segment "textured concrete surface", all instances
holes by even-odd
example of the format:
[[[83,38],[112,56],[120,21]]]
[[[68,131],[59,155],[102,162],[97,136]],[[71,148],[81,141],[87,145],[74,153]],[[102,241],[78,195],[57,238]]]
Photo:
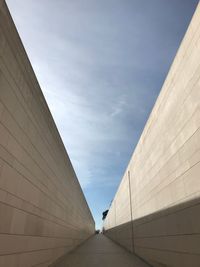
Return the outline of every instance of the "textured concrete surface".
[[[94,233],[94,222],[71,163],[44,98],[27,56],[8,10],[4,1],[0,0],[0,266],[9,267],[48,266],[51,262],[72,249]]]
[[[108,236],[130,250],[143,257],[155,266],[200,266],[200,242],[199,214],[200,184],[199,174],[200,170],[200,6],[199,4],[165,81],[162,89],[127,168],[104,223],[104,227]]]
[[[54,267],[103,267],[101,266],[108,267],[147,267],[150,266],[134,255],[130,253],[103,235],[101,233],[100,235],[96,235],[91,238],[82,245],[64,257],[61,262],[57,263],[58,264],[51,266]]]

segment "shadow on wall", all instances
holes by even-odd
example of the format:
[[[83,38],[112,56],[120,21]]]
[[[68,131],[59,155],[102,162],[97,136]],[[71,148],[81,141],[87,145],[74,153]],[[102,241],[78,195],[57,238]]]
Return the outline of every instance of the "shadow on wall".
[[[130,251],[135,253],[139,256],[144,259],[150,264],[155,267],[162,267],[166,266],[175,267],[200,267],[200,198],[196,198],[196,199],[171,207],[133,221],[117,226],[106,231],[103,233],[112,239],[112,240],[125,247]]]

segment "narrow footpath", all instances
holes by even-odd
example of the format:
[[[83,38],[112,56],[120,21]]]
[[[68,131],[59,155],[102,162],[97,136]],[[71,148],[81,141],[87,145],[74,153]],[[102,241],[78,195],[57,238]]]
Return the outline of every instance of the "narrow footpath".
[[[130,253],[115,243],[105,236],[101,234],[94,236],[88,240],[76,249],[64,257],[60,263],[53,266],[55,267],[148,267],[148,265],[136,256]]]

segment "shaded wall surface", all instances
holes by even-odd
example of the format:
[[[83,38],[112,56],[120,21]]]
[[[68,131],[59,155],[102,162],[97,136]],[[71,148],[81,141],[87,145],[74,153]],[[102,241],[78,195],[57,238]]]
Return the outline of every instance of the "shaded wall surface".
[[[106,235],[137,254],[156,267],[166,266],[191,267],[200,266],[200,6],[198,6],[193,18],[177,54],[158,98],[136,148],[125,172],[106,219],[104,225]]]
[[[56,259],[82,242],[94,233],[94,222],[70,161],[41,91],[17,32],[4,1],[0,0],[0,266],[7,267],[47,266]]]

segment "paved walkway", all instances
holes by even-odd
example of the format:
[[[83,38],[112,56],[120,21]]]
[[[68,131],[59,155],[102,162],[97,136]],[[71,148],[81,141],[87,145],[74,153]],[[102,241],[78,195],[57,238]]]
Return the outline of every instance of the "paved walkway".
[[[116,244],[105,236],[100,234],[91,238],[76,249],[70,253],[66,255],[66,257],[60,263],[55,266],[57,267],[148,267],[148,265],[134,255],[130,253],[121,247]]]

